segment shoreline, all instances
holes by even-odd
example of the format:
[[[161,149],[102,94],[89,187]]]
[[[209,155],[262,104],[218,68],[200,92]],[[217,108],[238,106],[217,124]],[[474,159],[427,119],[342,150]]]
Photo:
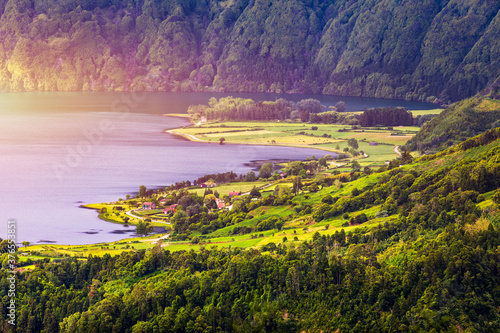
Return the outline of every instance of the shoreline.
[[[190,115],[186,113],[187,114],[183,114],[175,113],[170,114],[166,113],[168,114],[162,114],[162,116],[170,117],[185,118],[186,118],[190,119]]]
[[[269,146],[289,147],[294,148],[307,148],[314,149],[331,152],[335,153],[339,155],[340,153],[334,149],[328,148],[324,148],[316,147],[308,145],[297,145],[285,144],[267,143],[245,142],[247,143],[239,142],[224,142],[224,144],[239,145]],[[184,127],[178,127],[171,129],[166,130],[163,132],[173,135],[178,136],[193,142],[198,142],[212,144],[212,143],[217,144],[208,140],[204,140],[197,137],[195,135],[177,132],[175,131]],[[174,117],[188,119],[191,127],[195,124],[191,120],[191,115],[187,114],[163,114],[163,116],[170,117]]]
[[[296,148],[302,148],[313,149],[331,152],[338,154],[342,154],[336,150],[332,148],[320,147],[316,147],[313,145],[299,145],[285,144],[269,143],[247,142],[224,142],[223,145],[242,145],[265,146],[274,146]],[[204,140],[197,137],[195,135],[177,132],[174,131],[181,128],[173,128],[175,129],[165,130],[165,133],[181,137],[188,140],[188,141],[205,143],[210,144],[219,144],[208,140]]]
[[[239,142],[224,142],[223,145],[242,145],[265,146],[274,146],[283,147],[298,148],[313,149],[331,152],[338,154],[341,154],[334,149],[323,147],[317,147],[306,145],[279,144],[275,143],[268,143],[246,142],[247,143]],[[210,144],[220,144],[215,142],[200,139],[193,135],[184,133],[174,132],[171,130],[167,130],[166,133],[182,137],[188,140],[188,141],[205,143]]]
[[[224,142],[224,144],[237,145],[269,146],[274,146],[294,148],[304,148],[313,149],[325,152],[336,153],[335,159],[336,161],[341,152],[332,148],[324,147],[319,147],[314,145],[288,144],[267,143],[249,142]],[[176,131],[185,127],[178,127],[172,129],[164,130],[164,133],[166,133],[180,137],[193,142],[198,142],[212,144],[217,144],[219,143],[201,139],[191,134],[177,132]],[[91,209],[96,211],[100,220],[104,222],[108,222],[121,225],[125,225],[124,223],[117,221],[110,221],[99,216],[98,208],[88,206],[90,205],[103,203],[93,203],[85,205],[80,205],[81,208],[87,209]],[[195,125],[191,120],[190,114],[164,114],[161,116],[170,117],[182,118],[189,121],[189,126],[193,126]],[[118,242],[126,241],[130,239],[134,239],[136,237],[128,237],[115,241]],[[255,163],[255,161],[247,161],[248,165]],[[99,243],[90,243],[86,245],[101,244]],[[134,226],[134,224],[129,224],[130,226]],[[155,233],[157,235],[163,233]],[[71,244],[67,244],[67,246],[71,246]],[[111,244],[115,242],[108,242]],[[359,158],[353,158],[357,160]]]

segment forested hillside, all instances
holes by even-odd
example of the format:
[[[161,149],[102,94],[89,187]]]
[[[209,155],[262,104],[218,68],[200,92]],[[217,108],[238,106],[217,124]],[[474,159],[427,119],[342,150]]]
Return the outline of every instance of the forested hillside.
[[[252,0],[217,1],[173,0],[157,1],[145,0],[68,0],[63,2],[52,0],[0,0],[0,91],[129,90],[168,91],[197,91],[201,90],[265,92],[303,92],[449,102],[472,96],[500,76],[500,2],[493,0],[370,1]]]
[[[217,217],[228,222],[243,216],[235,225],[246,223],[248,215],[256,215],[258,206],[275,207],[292,205],[295,212],[284,216],[281,232],[289,234],[298,220],[313,218],[307,227],[321,226],[308,241],[287,240],[249,249],[211,247],[208,242],[198,251],[167,251],[158,245],[149,251],[131,250],[118,256],[88,257],[86,261],[69,258],[59,263],[39,263],[35,270],[18,273],[16,293],[17,326],[9,326],[4,320],[2,331],[7,332],[297,332],[305,331],[342,332],[500,332],[500,188],[500,129],[494,129],[441,153],[398,167],[392,164],[373,173],[348,172],[339,187],[322,183],[322,190],[271,195],[254,202],[250,200]],[[7,311],[8,271],[3,268],[0,272],[0,297],[3,301],[0,310],[4,318]],[[351,221],[343,227],[328,228],[326,223],[343,215],[351,216]],[[188,218],[202,222],[208,214],[199,213]]]
[[[489,129],[500,127],[500,100],[490,98],[478,97],[461,101],[449,107],[439,115],[426,123],[422,128],[408,143],[408,147],[413,150],[417,149],[425,151],[433,151],[440,150],[479,134]],[[495,92],[496,87],[489,87],[490,97],[498,96]]]

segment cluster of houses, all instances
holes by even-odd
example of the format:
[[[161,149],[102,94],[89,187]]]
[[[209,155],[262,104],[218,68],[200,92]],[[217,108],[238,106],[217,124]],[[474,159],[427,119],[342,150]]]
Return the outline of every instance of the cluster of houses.
[[[217,185],[216,183],[211,181],[208,181],[199,185],[202,188],[207,188],[216,187]]]
[[[142,209],[145,210],[152,210],[156,209],[156,206],[154,202],[144,202],[142,206]],[[178,206],[177,204],[173,204],[163,210],[163,214],[168,214],[172,212],[176,213],[176,207]],[[159,201],[160,206],[164,206],[166,205],[166,201],[167,200],[163,199]]]
[[[176,212],[178,204],[174,204],[167,207],[166,206],[165,208],[167,199],[163,199],[159,201],[159,205],[165,207],[163,210],[163,214],[168,215],[166,214],[174,213]],[[217,209],[231,209],[232,205],[226,205],[226,204],[223,199],[216,198],[215,201],[217,205]],[[156,206],[154,202],[144,202],[142,206],[143,211],[144,210],[152,210],[156,209]],[[232,197],[241,195],[241,192],[229,192],[228,196],[230,200]]]

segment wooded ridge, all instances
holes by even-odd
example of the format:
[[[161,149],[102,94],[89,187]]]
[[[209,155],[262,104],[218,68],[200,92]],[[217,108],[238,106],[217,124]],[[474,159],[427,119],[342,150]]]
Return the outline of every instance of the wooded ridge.
[[[493,82],[500,74],[500,2],[493,0],[368,1],[252,0],[218,1],[170,0],[166,1],[118,0],[46,1],[0,0],[0,91],[117,91],[126,90],[172,91],[295,92],[449,102],[472,96]]]

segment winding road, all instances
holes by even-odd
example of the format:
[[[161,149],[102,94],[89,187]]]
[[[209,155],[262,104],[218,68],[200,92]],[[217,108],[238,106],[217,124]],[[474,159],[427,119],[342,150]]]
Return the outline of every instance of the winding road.
[[[399,147],[401,146],[394,146],[393,151],[394,149],[394,152],[400,156],[402,155],[400,151],[399,152]]]

